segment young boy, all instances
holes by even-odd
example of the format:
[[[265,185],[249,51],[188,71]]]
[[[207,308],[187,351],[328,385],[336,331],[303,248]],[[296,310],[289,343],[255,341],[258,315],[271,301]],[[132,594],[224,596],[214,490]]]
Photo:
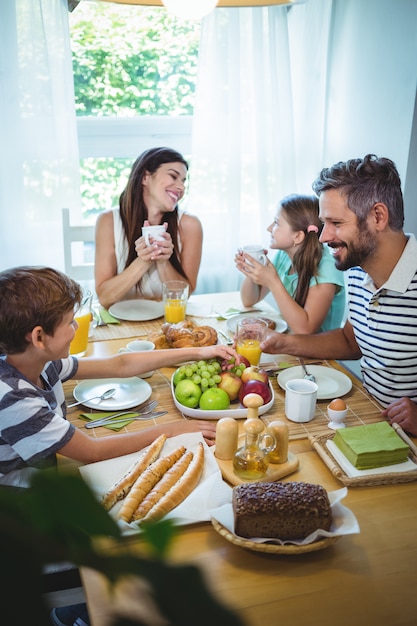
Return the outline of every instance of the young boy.
[[[185,432],[200,431],[208,444],[213,444],[215,435],[215,422],[199,420],[179,421],[150,428],[143,431],[94,439],[75,427],[66,420],[66,408],[62,382],[75,377],[80,379],[136,376],[149,370],[172,365],[181,361],[237,356],[232,348],[222,345],[208,347],[150,351],[146,353],[124,353],[108,358],[76,358],[69,355],[69,347],[77,327],[73,314],[81,299],[81,288],[74,280],[51,268],[19,267],[0,272],[0,484],[27,486],[34,471],[56,466],[56,452],[82,463],[90,463],[134,452],[147,446],[162,433],[172,436]]]

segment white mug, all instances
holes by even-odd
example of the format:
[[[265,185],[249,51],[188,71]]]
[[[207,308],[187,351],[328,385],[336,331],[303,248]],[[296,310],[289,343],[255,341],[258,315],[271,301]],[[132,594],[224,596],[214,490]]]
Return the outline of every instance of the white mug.
[[[163,240],[162,234],[166,232],[164,225],[151,225],[147,226],[142,226],[142,234],[144,237],[146,245],[149,246],[150,242],[149,237],[152,236],[155,240],[159,241]]]
[[[128,352],[144,352],[156,349],[155,348],[155,344],[153,342],[146,340],[135,340],[130,342],[123,348],[119,348],[119,353]],[[149,371],[151,372],[146,372],[139,375],[140,378],[147,378],[153,375],[154,371]]]
[[[311,421],[314,417],[315,413],[318,387],[316,383],[305,379],[294,379],[287,382],[285,386],[285,413],[288,419],[294,422],[303,423]]]
[[[250,245],[246,245],[242,247],[242,251],[248,254],[253,258],[264,265],[266,265],[266,255],[265,255],[263,246],[256,244],[252,244]]]

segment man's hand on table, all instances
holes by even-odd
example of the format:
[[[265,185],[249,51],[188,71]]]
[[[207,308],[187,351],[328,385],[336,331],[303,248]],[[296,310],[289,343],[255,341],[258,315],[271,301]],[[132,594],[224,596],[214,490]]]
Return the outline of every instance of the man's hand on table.
[[[417,404],[412,401],[407,397],[403,397],[393,402],[382,412],[382,416],[388,419],[390,424],[397,423],[401,426],[402,429],[412,435],[417,436]]]

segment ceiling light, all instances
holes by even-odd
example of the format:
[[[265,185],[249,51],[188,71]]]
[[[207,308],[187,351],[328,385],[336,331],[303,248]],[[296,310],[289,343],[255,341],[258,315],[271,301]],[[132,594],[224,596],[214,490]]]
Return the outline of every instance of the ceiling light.
[[[212,11],[216,7],[218,0],[162,0],[168,11],[172,14],[185,19],[200,19]]]

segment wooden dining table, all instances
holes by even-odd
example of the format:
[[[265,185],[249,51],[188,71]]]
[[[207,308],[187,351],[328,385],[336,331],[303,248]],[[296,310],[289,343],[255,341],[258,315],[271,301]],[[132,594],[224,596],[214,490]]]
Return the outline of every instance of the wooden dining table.
[[[227,540],[207,521],[179,528],[168,557],[173,563],[193,563],[201,569],[210,588],[218,599],[234,611],[249,626],[273,626],[283,624],[294,626],[329,626],[349,624],[357,626],[401,626],[417,624],[417,595],[415,591],[417,568],[417,480],[405,482],[395,478],[387,484],[348,485],[343,504],[351,510],[358,521],[360,532],[343,536],[323,549],[306,553],[272,554],[246,549]],[[281,480],[319,483],[330,492],[347,486],[333,470],[331,462],[326,462],[326,452],[320,455],[314,443],[330,433],[326,409],[329,399],[318,400],[314,419],[306,424],[296,424],[286,419],[284,408],[284,393],[275,376],[271,380],[275,396],[273,405],[264,417],[269,421],[280,418],[288,423],[290,434],[289,450],[299,461],[298,469]],[[163,319],[139,322],[124,321],[95,329],[89,343],[87,356],[108,356],[114,354],[132,338],[143,338],[162,324]],[[209,324],[228,333],[227,320],[219,318],[231,308],[243,311],[238,292],[192,296],[189,304],[194,315],[189,316],[198,324]],[[321,361],[322,365],[341,371],[352,380],[351,390],[343,396],[349,408],[346,426],[365,424],[381,421],[381,408],[367,393],[359,380],[337,362]],[[166,415],[150,421],[132,422],[119,432],[131,432],[148,427],[151,423],[164,423],[180,419],[190,419],[179,412],[172,399],[170,379],[176,368],[162,368],[147,379],[152,388],[152,397],[159,401],[158,409],[167,411]],[[92,626],[103,626],[111,601],[108,583],[100,573],[85,569],[82,575]],[[297,359],[288,355],[263,355],[262,363],[288,366],[298,364]],[[77,407],[68,411],[68,419],[82,429],[86,423],[79,416],[86,407]],[[132,551],[140,553],[144,542],[139,534],[124,539]],[[103,427],[84,431],[92,437],[105,437],[115,433]],[[68,404],[74,399],[72,393],[78,379],[64,384]],[[258,305],[265,315],[274,311],[269,304],[263,302]]]

